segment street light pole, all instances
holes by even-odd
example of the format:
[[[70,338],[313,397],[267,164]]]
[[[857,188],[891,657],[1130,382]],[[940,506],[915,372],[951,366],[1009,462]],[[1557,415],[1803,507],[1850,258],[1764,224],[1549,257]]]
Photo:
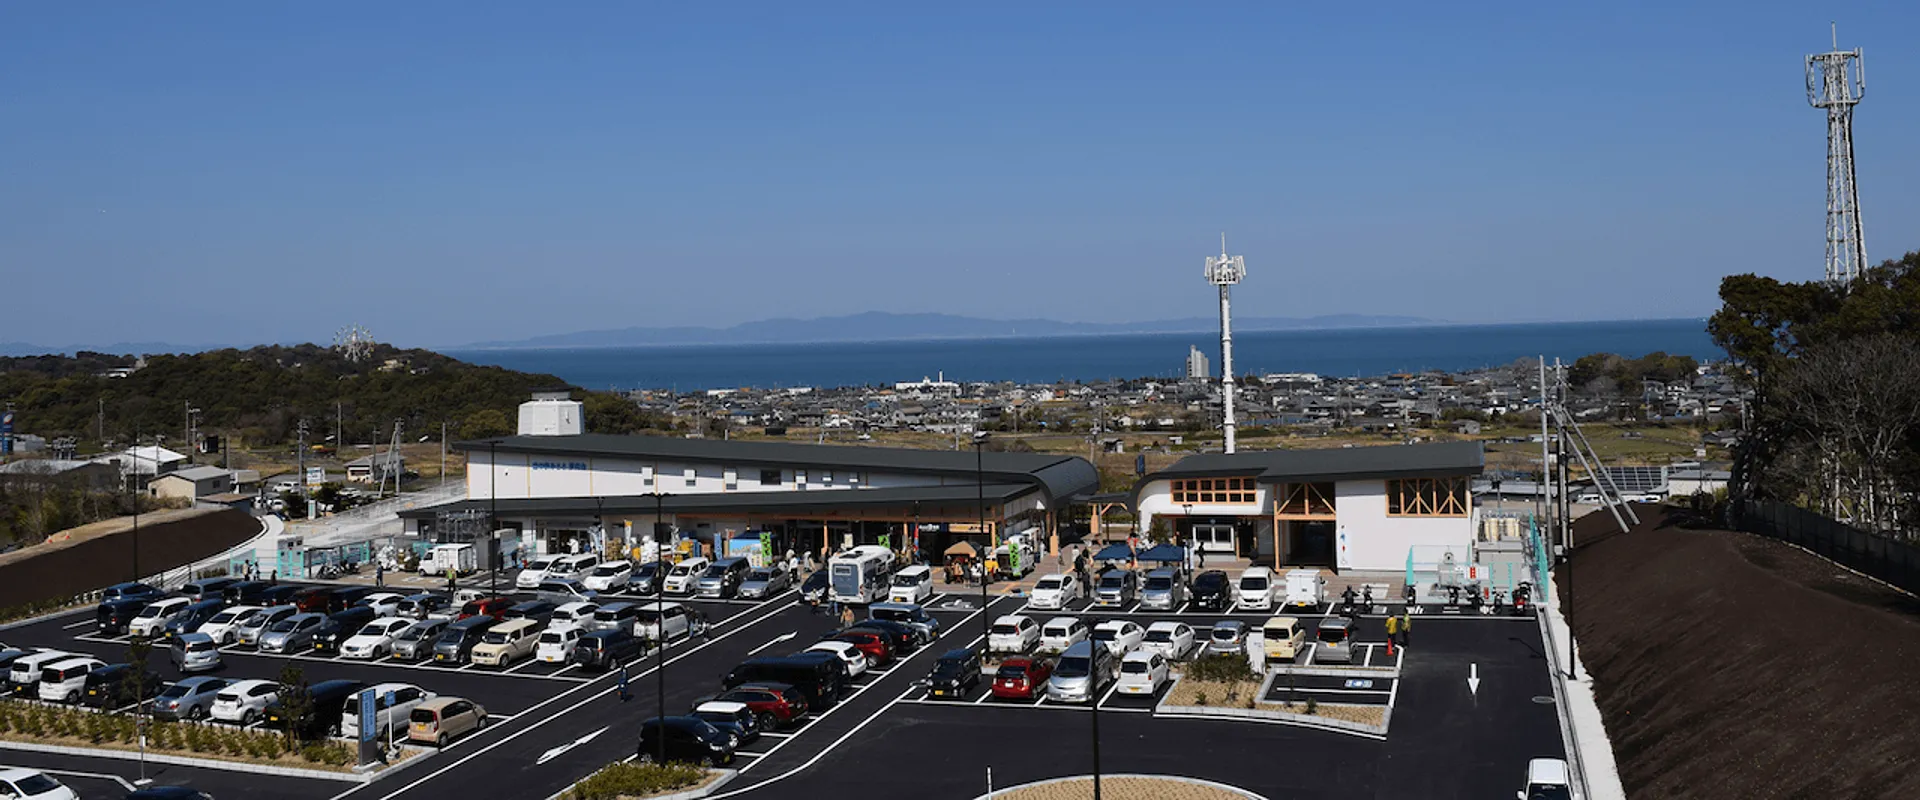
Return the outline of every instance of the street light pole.
[[[488,528],[489,550],[490,596],[499,597],[497,582],[500,562],[497,516],[497,478],[499,469],[497,459],[497,447],[499,439],[489,440],[489,465],[490,479]]]
[[[664,493],[660,492],[657,479],[654,493],[656,510],[654,533],[656,552],[656,566],[654,578],[656,593],[655,618],[655,633],[658,663],[656,668],[657,682],[657,725],[661,726],[656,735],[658,750],[656,763],[666,765],[665,747],[666,733],[664,728],[665,710],[665,667],[664,582],[667,570],[665,552],[661,540],[661,526],[663,519],[663,503]]]
[[[973,436],[973,442],[976,452],[976,477],[978,501],[979,529],[982,533],[986,533],[986,506],[984,494],[983,446],[990,436],[987,432],[976,431]],[[981,572],[981,615],[983,627],[982,647],[984,651],[990,639],[992,615],[986,613],[989,602],[987,587],[992,577],[987,565],[993,554],[992,538],[990,537],[987,552],[980,558]]]

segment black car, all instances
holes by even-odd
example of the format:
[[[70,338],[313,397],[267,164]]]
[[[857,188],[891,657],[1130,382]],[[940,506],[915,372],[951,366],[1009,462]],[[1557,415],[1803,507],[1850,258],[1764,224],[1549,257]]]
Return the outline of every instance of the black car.
[[[734,667],[723,679],[723,686],[729,689],[751,683],[777,683],[789,685],[803,695],[809,708],[820,712],[832,707],[849,691],[846,665],[834,654],[814,651],[785,656],[754,656]]]
[[[366,623],[372,621],[376,615],[371,607],[357,606],[334,613],[315,630],[313,636],[313,649],[323,651],[336,652],[341,642],[357,633]]]
[[[293,604],[293,597],[309,587],[295,584],[280,584],[271,586],[260,592],[258,599],[255,604],[270,608],[276,606]]]
[[[982,663],[980,654],[972,649],[962,648],[948,651],[937,660],[926,680],[931,696],[964,696],[981,684]]]
[[[166,592],[156,587],[138,582],[127,582],[114,585],[102,590],[101,596],[102,602],[124,599],[138,599],[150,602],[166,596]]]
[[[924,643],[922,629],[889,620],[875,619],[866,619],[849,629],[862,629],[879,631],[887,635],[893,646],[895,653],[903,655],[915,651]]]
[[[827,569],[821,569],[812,573],[802,584],[800,590],[800,594],[802,602],[825,603],[830,577]]]
[[[273,584],[263,581],[242,581],[226,586],[223,592],[224,598],[229,605],[261,605],[261,599],[268,590],[274,588]]]
[[[728,734],[696,717],[682,716],[650,719],[643,723],[636,751],[637,760],[643,763],[655,763],[664,752],[665,761],[694,763],[715,766],[731,763],[734,756],[733,748],[728,741]]]
[[[444,594],[428,592],[410,595],[401,601],[396,612],[396,616],[422,620],[434,614],[447,612],[451,604],[451,599]]]
[[[164,689],[165,684],[160,674],[150,669],[137,669],[131,664],[122,663],[109,665],[89,673],[86,677],[81,699],[84,704],[98,708],[118,708],[136,703],[143,699],[152,699]]]
[[[30,655],[35,651],[22,650],[20,649],[8,649],[0,652],[0,672],[10,671],[12,663],[20,658]]]
[[[165,640],[169,640],[184,634],[193,632],[225,608],[224,600],[215,599],[192,603],[162,628],[157,638]]]
[[[268,705],[264,717],[267,726],[285,730],[291,721],[295,735],[304,740],[316,740],[324,737],[336,735],[340,732],[343,712],[349,699],[368,685],[362,682],[350,680],[328,680],[313,685],[307,690],[311,702],[309,711],[303,719],[289,721],[283,699]]]
[[[730,734],[736,744],[744,744],[758,739],[760,731],[758,718],[751,709],[742,705],[738,708],[726,711],[714,709],[710,703],[719,703],[723,701],[711,701],[698,704],[689,715],[703,720],[724,732]]]
[[[1189,586],[1191,601],[1196,609],[1223,611],[1232,605],[1231,585],[1226,572],[1219,570],[1207,570],[1195,577]]]
[[[585,667],[603,670],[610,670],[645,654],[647,647],[645,641],[623,630],[602,630],[593,632],[580,638],[573,655],[573,661]]]
[[[147,605],[151,603],[150,599],[143,597],[130,597],[102,602],[96,609],[96,623],[98,632],[103,635],[114,636],[126,634],[129,622]]]
[[[535,600],[520,603],[513,606],[505,612],[503,620],[510,620],[523,618],[532,619],[543,624],[549,622],[557,608],[555,604],[544,601]]]
[[[362,599],[376,591],[375,587],[363,586],[349,586],[333,589],[327,596],[325,610],[329,613],[337,613],[351,609]]]

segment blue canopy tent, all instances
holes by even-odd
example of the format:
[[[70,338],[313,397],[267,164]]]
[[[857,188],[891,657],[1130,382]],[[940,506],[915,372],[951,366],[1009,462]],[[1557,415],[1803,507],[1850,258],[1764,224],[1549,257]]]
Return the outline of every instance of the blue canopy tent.
[[[1126,543],[1115,543],[1107,546],[1098,551],[1092,558],[1097,561],[1121,561],[1133,559],[1133,552]]]
[[[1138,556],[1138,561],[1143,562],[1185,564],[1187,559],[1187,552],[1185,547],[1169,544],[1160,544],[1141,552]]]

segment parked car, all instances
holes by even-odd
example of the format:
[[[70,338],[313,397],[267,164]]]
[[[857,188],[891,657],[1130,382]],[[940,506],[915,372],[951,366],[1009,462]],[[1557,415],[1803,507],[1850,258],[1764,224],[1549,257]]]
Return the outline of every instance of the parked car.
[[[997,671],[991,690],[996,699],[1009,699],[1032,700],[1043,691],[1052,673],[1051,663],[1044,659],[1017,657],[1004,660]]]
[[[600,562],[600,558],[596,555],[589,553],[564,555],[555,558],[549,565],[546,571],[545,581],[562,580],[580,581],[589,575]]]
[[[662,572],[661,563],[656,561],[638,565],[634,567],[623,589],[624,593],[631,595],[647,595],[656,593],[655,582],[660,576]]]
[[[336,614],[350,609],[359,604],[361,600],[375,593],[375,588],[367,586],[341,586],[332,588],[326,598],[326,611],[331,614]]]
[[[542,556],[526,562],[515,578],[515,588],[520,590],[527,591],[533,590],[548,577],[548,569],[558,557],[554,556]]]
[[[159,691],[151,705],[151,713],[158,718],[172,721],[189,720],[196,721],[208,718],[217,693],[231,684],[229,679],[202,676],[185,678]]]
[[[347,608],[331,615],[314,631],[312,639],[312,649],[317,651],[336,652],[345,639],[350,638],[366,625],[374,620],[374,613],[372,608],[355,606]]]
[[[880,631],[888,636],[895,652],[903,657],[918,650],[920,646],[931,641],[932,637],[925,628],[893,621],[883,618],[869,618],[856,624],[853,628]]]
[[[0,767],[0,796],[13,800],[77,800],[78,796],[74,791],[42,772],[32,769],[12,767]]]
[[[738,597],[745,599],[764,599],[785,591],[791,586],[788,571],[766,567],[758,567],[749,570],[738,589]]]
[[[833,654],[846,663],[849,677],[857,677],[865,672],[869,666],[867,654],[851,643],[836,640],[816,643],[806,648],[805,652],[821,652]]]
[[[613,602],[597,606],[590,620],[583,625],[590,631],[603,630],[619,630],[633,634],[639,617],[640,605],[635,603]]]
[[[409,595],[398,604],[394,615],[419,620],[435,617],[452,617],[451,598],[443,594],[427,592]]]
[[[1263,611],[1272,608],[1275,587],[1273,570],[1269,567],[1258,566],[1249,568],[1241,573],[1234,590],[1236,605],[1246,610]]]
[[[998,653],[1026,653],[1038,644],[1041,635],[1040,626],[1029,617],[1022,615],[1006,615],[998,618],[991,624],[987,643],[989,652]]]
[[[647,652],[646,642],[626,631],[618,630],[600,630],[586,633],[577,642],[572,657],[574,662],[590,669],[610,670],[640,657]]]
[[[1041,628],[1038,650],[1056,654],[1063,652],[1073,644],[1086,639],[1089,634],[1089,628],[1084,621],[1076,617],[1061,616],[1048,620]]]
[[[1120,665],[1116,691],[1122,694],[1155,695],[1169,678],[1170,665],[1166,658],[1157,652],[1145,650],[1138,650],[1126,654]]]
[[[844,663],[836,655],[819,652],[802,652],[787,656],[765,656],[750,658],[736,666],[723,678],[723,686],[734,687],[750,684],[778,684],[790,687],[803,698],[807,709],[822,712],[834,706],[849,690],[849,676]]]
[[[1561,759],[1549,758],[1529,759],[1525,787],[1515,793],[1517,800],[1572,800],[1573,796],[1570,781],[1570,772],[1567,762]]]
[[[236,623],[234,631],[235,644],[258,647],[261,639],[274,624],[300,613],[295,605],[287,604],[266,607],[243,618]]]
[[[55,650],[47,650],[19,657],[12,662],[9,669],[9,694],[14,697],[37,698],[43,669],[50,664],[75,657],[77,654]]]
[[[103,660],[89,656],[75,656],[50,663],[43,667],[37,689],[37,695],[42,701],[75,704],[80,703],[89,674],[108,666]]]
[[[376,618],[397,616],[399,612],[399,607],[407,598],[403,595],[393,592],[377,592],[360,598],[354,605],[370,608],[374,611]]]
[[[925,602],[931,598],[933,593],[933,573],[930,566],[917,564],[900,569],[892,576],[887,594],[887,601],[893,603],[916,604]]]
[[[1352,644],[1353,624],[1351,620],[1335,616],[1321,620],[1316,631],[1316,645],[1311,658],[1314,663],[1350,663],[1352,659]]]
[[[920,644],[928,643],[937,638],[942,628],[941,622],[921,606],[916,604],[887,602],[873,604],[868,608],[869,619],[907,625],[914,628],[919,634]]]
[[[262,718],[268,705],[278,699],[281,686],[270,680],[248,679],[235,682],[220,690],[211,706],[210,715],[213,720],[244,725],[250,725]]]
[[[1148,572],[1141,592],[1140,609],[1175,610],[1187,602],[1186,588],[1177,570],[1170,568],[1161,568]]]
[[[830,578],[828,570],[824,569],[819,569],[809,575],[801,584],[800,595],[801,601],[818,605],[826,602],[826,596],[828,591]]]
[[[1195,649],[1196,641],[1196,633],[1193,628],[1185,623],[1176,621],[1161,621],[1152,623],[1147,629],[1140,647],[1144,650],[1157,653],[1169,660],[1178,660],[1184,658]]]
[[[403,633],[417,624],[414,620],[396,616],[376,619],[366,623],[340,645],[340,650],[342,657],[357,659],[373,659],[384,658],[392,654],[394,646]]]
[[[535,660],[545,663],[571,663],[575,649],[584,634],[581,628],[573,625],[564,625],[559,627],[549,627],[541,633],[535,648]]]
[[[267,581],[251,580],[243,580],[226,586],[222,593],[223,598],[230,606],[245,605],[259,606],[262,595],[275,585]]]
[[[234,644],[237,640],[239,629],[244,619],[263,609],[259,606],[247,605],[229,605],[195,628],[196,632],[207,635],[220,645]]]
[[[720,598],[734,597],[737,593],[739,586],[743,583],[750,566],[746,558],[730,557],[716,560],[702,574],[696,582],[696,592],[699,597]]]
[[[734,748],[728,743],[727,734],[697,717],[682,716],[650,719],[643,721],[635,758],[642,763],[653,763],[663,756],[667,762],[683,762],[717,766],[731,763],[734,757]]]
[[[218,643],[208,634],[200,633],[190,633],[173,639],[170,643],[168,652],[170,661],[177,670],[183,673],[202,672],[221,668],[224,664]]]
[[[958,648],[944,653],[937,659],[926,679],[930,697],[963,697],[980,683],[983,669],[981,655],[970,648]]]
[[[272,586],[261,592],[255,604],[270,607],[281,605],[298,605],[294,600],[309,588],[298,584],[281,584]]]
[[[224,600],[213,599],[192,603],[167,622],[158,633],[157,638],[165,640],[184,634],[197,631],[199,627],[215,618],[225,606]]]
[[[1089,702],[1096,698],[1099,690],[1114,677],[1114,659],[1102,643],[1089,640],[1076,643],[1065,651],[1057,662],[1047,685],[1047,697],[1051,702],[1078,703]]]
[[[81,702],[94,708],[114,709],[151,699],[164,688],[165,683],[160,674],[152,669],[136,669],[132,664],[109,664],[94,670],[85,677]]]
[[[1244,622],[1237,620],[1223,620],[1215,624],[1210,630],[1206,652],[1210,655],[1244,655],[1245,642],[1248,632],[1248,626]]]
[[[507,610],[504,616],[505,621],[520,619],[529,619],[545,625],[550,621],[558,606],[550,602],[539,600],[518,603]]]
[[[128,632],[128,627],[134,618],[152,602],[147,597],[126,597],[101,602],[96,609],[96,629],[99,634],[107,636],[118,636]]]
[[[285,691],[267,704],[262,713],[266,726],[283,730],[291,729],[298,739],[310,741],[340,734],[343,710],[347,708],[348,700],[365,687],[365,683],[353,680],[328,680],[314,684],[307,689],[308,701],[307,709],[301,717],[294,718],[287,707]],[[357,706],[354,710],[357,717]]]
[[[558,605],[564,603],[596,600],[599,593],[589,589],[578,579],[557,579],[551,577],[539,584],[534,593],[536,598]]]
[[[1305,640],[1304,628],[1296,617],[1288,616],[1276,616],[1265,621],[1262,626],[1263,646],[1266,659],[1275,660],[1293,661],[1304,646]]]
[[[504,667],[533,655],[534,648],[538,641],[541,623],[530,619],[515,619],[497,624],[484,633],[480,642],[470,651],[469,660],[476,665]]]
[[[352,694],[345,702],[337,716],[340,733],[348,739],[357,740],[361,733],[361,694],[371,691],[375,704],[375,735],[384,738],[408,727],[413,709],[437,696],[412,684],[390,682],[377,684]]]
[[[149,638],[158,637],[167,624],[185,612],[193,603],[191,599],[183,597],[171,597],[153,601],[136,614],[128,625],[128,633],[137,638]]]
[[[408,738],[413,741],[432,744],[442,747],[461,736],[485,727],[487,719],[485,708],[464,698],[443,696],[424,701],[412,709],[409,715]]]
[[[454,621],[443,618],[427,618],[405,628],[394,639],[394,647],[387,649],[397,660],[406,660],[413,663],[434,653],[434,644]]]
[[[478,616],[486,616],[498,621],[504,618],[505,613],[515,602],[509,598],[501,597],[483,597],[465,603],[455,617],[455,621],[461,621]]]
[[[1226,611],[1233,602],[1231,583],[1227,574],[1221,570],[1208,570],[1200,573],[1189,583],[1189,592],[1192,604],[1195,609],[1213,611]]]
[[[581,579],[586,588],[601,593],[623,592],[632,578],[633,566],[629,560],[603,562],[592,568],[586,576]]]
[[[690,594],[695,591],[698,578],[705,573],[709,565],[708,559],[700,557],[693,557],[681,561],[670,568],[664,581],[664,589],[667,594]]]
[[[791,726],[805,719],[810,711],[804,693],[789,685],[777,683],[755,683],[738,686],[720,695],[716,700],[743,704],[756,715],[762,731],[770,731]]]
[[[118,600],[143,600],[149,603],[166,595],[164,591],[156,587],[140,582],[126,582],[106,587],[101,594],[102,603]]]
[[[473,648],[479,644],[486,630],[499,623],[493,617],[482,615],[460,620],[449,625],[443,630],[431,649],[431,657],[435,664],[457,664],[466,662]]]
[[[302,613],[326,613],[328,601],[333,589],[327,586],[306,586],[294,591],[288,600],[290,604],[297,606]]]
[[[1085,588],[1074,574],[1049,574],[1044,576],[1036,583],[1029,600],[1029,606],[1035,609],[1058,610],[1064,609],[1071,601],[1085,597]]]
[[[240,582],[239,579],[227,577],[201,579],[190,581],[181,587],[180,594],[196,602],[203,602],[209,600],[218,600],[225,602],[224,589]]]
[[[600,606],[591,602],[574,602],[557,606],[548,622],[548,629],[553,630],[566,627],[588,628]]]
[[[1137,600],[1139,583],[1137,575],[1133,571],[1122,569],[1111,569],[1101,574],[1096,581],[1093,597],[1093,606],[1123,608],[1131,605]]]
[[[633,630],[634,634],[652,641],[671,640],[697,635],[703,628],[703,622],[694,610],[680,603],[674,602],[659,603],[655,602],[638,607],[635,611]]]
[[[894,648],[890,637],[877,630],[851,628],[828,633],[822,640],[835,640],[849,643],[859,648],[867,655],[870,667],[877,668],[891,663],[894,657]]]
[[[1111,620],[1094,626],[1089,633],[1089,639],[1103,644],[1116,659],[1139,647],[1144,640],[1145,631],[1135,623],[1125,620]]]
[[[760,728],[757,715],[743,703],[713,700],[700,703],[692,711],[690,715],[701,719],[731,736],[731,741],[736,745],[751,742],[759,738]]]

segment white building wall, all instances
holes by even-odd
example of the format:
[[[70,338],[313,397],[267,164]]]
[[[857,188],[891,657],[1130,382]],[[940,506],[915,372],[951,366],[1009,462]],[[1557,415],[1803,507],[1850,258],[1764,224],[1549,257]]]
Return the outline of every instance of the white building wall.
[[[939,476],[825,469],[815,464],[779,467],[780,482],[761,484],[762,470],[770,467],[709,462],[645,461],[633,459],[500,452],[495,466],[486,450],[469,451],[468,498],[488,499],[497,485],[500,498],[538,498],[647,495],[658,491],[671,494],[784,491],[816,491],[960,484],[973,485],[973,481]],[[734,473],[734,488],[727,488],[726,473]],[[693,481],[687,479],[687,470],[693,469]],[[805,476],[804,489],[798,478]]]
[[[1473,535],[1472,517],[1444,518],[1387,516],[1386,483],[1383,479],[1337,482],[1335,500],[1337,523],[1336,552],[1338,568],[1362,570],[1397,570],[1405,568],[1410,546],[1419,545],[1439,545],[1454,546],[1470,553]]]
[[[1149,529],[1155,516],[1164,515],[1177,518],[1190,512],[1188,507],[1172,502],[1171,480],[1154,480],[1142,487],[1138,520],[1138,532],[1143,533]],[[1190,508],[1192,516],[1267,516],[1270,512],[1270,486],[1266,484],[1256,484],[1255,504],[1193,504]]]

